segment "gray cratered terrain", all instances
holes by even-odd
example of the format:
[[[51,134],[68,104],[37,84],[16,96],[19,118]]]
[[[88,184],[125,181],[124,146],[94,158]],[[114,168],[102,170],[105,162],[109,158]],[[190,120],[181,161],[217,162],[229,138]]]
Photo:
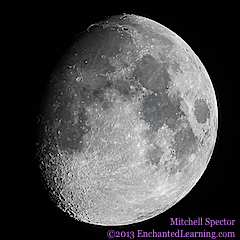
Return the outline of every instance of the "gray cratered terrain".
[[[44,181],[57,205],[77,220],[98,225],[125,225],[146,220],[165,211],[183,198],[197,182],[203,173],[211,156],[215,144],[217,129],[217,103],[212,83],[202,63],[188,45],[178,36],[170,30],[156,22],[140,16],[123,14],[111,17],[101,22],[92,25],[84,32],[79,34],[59,62],[53,73],[52,78],[44,96],[39,125],[38,156]]]

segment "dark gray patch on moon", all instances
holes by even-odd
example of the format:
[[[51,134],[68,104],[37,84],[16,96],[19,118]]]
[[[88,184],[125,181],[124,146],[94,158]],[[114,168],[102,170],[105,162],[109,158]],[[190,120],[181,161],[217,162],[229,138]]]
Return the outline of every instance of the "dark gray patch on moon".
[[[172,157],[163,163],[165,170],[163,170],[171,175],[178,173],[176,171],[181,172],[183,167],[187,165],[189,156],[197,150],[197,146],[198,138],[195,136],[188,120],[184,119],[180,119],[175,122],[176,127],[175,134],[171,143],[172,149],[171,155]],[[148,150],[146,156],[147,160],[146,163],[156,166],[158,168],[155,170],[159,170],[159,164],[164,153],[164,149],[159,148],[153,144],[155,148]],[[150,142],[152,134],[150,132],[148,135]]]
[[[161,90],[166,89],[167,84],[170,80],[169,76],[167,72],[167,66],[165,63],[159,64],[161,63],[157,62],[155,58],[150,55],[146,55],[142,57],[142,58],[137,64],[136,70],[135,71],[135,75],[136,77],[143,86],[149,89],[154,90]]]
[[[174,138],[173,150],[177,160],[173,162],[169,161],[167,164],[167,169],[171,174],[175,174],[184,163],[186,156],[189,156],[196,148],[195,144],[196,140],[190,125],[187,120],[181,129],[178,128],[182,123],[181,117],[186,117],[185,113],[180,108],[180,96],[174,96],[170,98],[167,94],[168,86],[171,80],[167,70],[169,64],[156,62],[156,59],[149,55],[145,55],[139,62],[135,71],[135,76],[144,87],[153,91],[151,95],[145,96],[143,100],[142,116],[145,121],[150,124],[150,132],[154,133],[165,124],[173,131],[177,131]],[[157,167],[164,152],[160,149],[156,148],[148,151],[147,156],[148,160]],[[178,70],[178,65],[176,65],[174,70]]]
[[[168,125],[169,128],[173,130],[176,129],[176,122],[179,117],[185,116],[184,112],[180,110],[180,99],[177,95],[175,98],[169,98],[166,92],[168,88],[169,83],[171,80],[169,75],[167,71],[168,64],[164,63],[159,63],[155,58],[150,55],[144,55],[138,63],[136,69],[134,73],[136,77],[142,85],[144,87],[153,91],[151,95],[144,97],[142,113],[143,115],[143,119],[150,124],[152,130],[157,131],[164,123]]]
[[[182,116],[185,116],[184,112],[180,109],[180,102],[179,98],[174,104],[169,98],[166,93],[163,88],[163,90],[156,91],[152,94],[144,98],[142,113],[143,113],[143,119],[150,124],[151,130],[156,131],[165,124],[170,128],[170,129],[175,130],[177,126],[177,119]]]
[[[129,98],[131,93],[130,88],[130,83],[126,81],[125,82],[121,81],[117,81],[114,85],[114,88],[118,90],[122,96]]]
[[[155,148],[147,152],[146,159],[147,157],[147,164],[148,162],[149,160],[153,166],[154,165],[158,167],[158,165],[164,152],[161,148],[155,146]]]
[[[206,122],[209,117],[210,119],[210,112],[208,106],[204,100],[200,99],[199,99],[195,101],[194,106],[195,108],[194,113],[198,122],[198,123],[202,123],[202,124]]]
[[[188,120],[184,120],[184,126],[176,133],[174,137],[174,141],[173,148],[175,149],[177,158],[181,159],[185,156],[188,156],[195,151],[197,147],[196,145],[197,141],[197,137],[195,136]]]

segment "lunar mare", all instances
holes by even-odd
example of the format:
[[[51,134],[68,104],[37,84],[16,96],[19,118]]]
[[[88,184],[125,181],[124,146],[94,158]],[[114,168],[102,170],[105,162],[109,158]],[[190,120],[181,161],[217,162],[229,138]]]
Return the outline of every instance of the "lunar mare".
[[[38,157],[44,182],[57,206],[77,220],[98,225],[124,225],[144,221],[165,211],[183,198],[197,182],[203,173],[211,156],[216,139],[217,129],[217,105],[213,86],[205,68],[194,52],[179,36],[160,24],[146,18],[134,15],[123,14],[119,16],[114,16],[91,26],[77,37],[64,54],[54,72],[43,101],[39,124]]]

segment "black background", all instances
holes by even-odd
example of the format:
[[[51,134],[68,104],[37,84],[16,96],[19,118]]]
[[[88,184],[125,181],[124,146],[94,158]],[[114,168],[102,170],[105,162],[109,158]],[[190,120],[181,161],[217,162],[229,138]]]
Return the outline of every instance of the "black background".
[[[12,64],[15,68],[10,71],[10,76],[13,72],[16,93],[21,104],[21,110],[16,106],[15,111],[19,117],[18,124],[22,130],[19,140],[20,150],[17,155],[17,162],[24,166],[21,170],[21,177],[16,176],[17,184],[13,191],[17,192],[11,200],[14,211],[9,215],[7,223],[10,228],[9,234],[16,234],[23,239],[34,239],[38,236],[47,237],[55,237],[82,239],[96,238],[107,239],[107,229],[115,229],[121,231],[136,231],[140,229],[147,231],[153,230],[158,231],[176,231],[176,227],[170,226],[170,218],[186,218],[197,219],[197,217],[216,219],[236,219],[238,214],[237,209],[237,193],[239,189],[239,182],[236,171],[238,159],[234,142],[238,141],[234,136],[236,129],[234,101],[228,100],[232,93],[232,86],[230,82],[234,80],[230,73],[235,60],[232,55],[235,50],[235,35],[231,29],[236,23],[234,12],[234,6],[219,5],[215,6],[211,5],[202,7],[196,5],[179,5],[169,4],[169,6],[158,4],[147,6],[140,2],[136,5],[129,6],[122,2],[100,3],[56,4],[45,4],[34,2],[27,4],[22,4],[10,9],[8,18],[12,23],[8,26],[12,37],[8,37],[11,48]],[[147,17],[160,23],[179,35],[194,51],[203,63],[209,74],[216,92],[219,114],[219,129],[214,152],[205,172],[196,185],[180,202],[162,214],[145,222],[122,227],[103,227],[82,223],[70,218],[52,203],[41,181],[35,154],[36,126],[38,110],[45,87],[52,71],[64,51],[78,33],[84,30],[91,24],[111,15],[119,14],[124,12],[136,14]],[[197,227],[178,227],[187,231],[211,231],[236,231],[236,227]]]

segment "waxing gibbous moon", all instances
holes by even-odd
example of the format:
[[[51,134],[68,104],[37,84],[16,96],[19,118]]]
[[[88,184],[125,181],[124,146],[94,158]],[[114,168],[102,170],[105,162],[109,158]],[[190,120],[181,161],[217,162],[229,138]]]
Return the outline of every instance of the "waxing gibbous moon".
[[[163,213],[183,198],[193,187],[202,175],[210,159],[216,140],[218,119],[216,98],[213,86],[205,67],[190,47],[176,34],[161,24],[141,16],[124,14],[117,16],[113,16],[95,24],[90,25],[87,30],[79,34],[63,55],[53,73],[42,102],[37,143],[39,164],[45,185],[57,206],[77,220],[98,225],[126,225],[143,221]]]

